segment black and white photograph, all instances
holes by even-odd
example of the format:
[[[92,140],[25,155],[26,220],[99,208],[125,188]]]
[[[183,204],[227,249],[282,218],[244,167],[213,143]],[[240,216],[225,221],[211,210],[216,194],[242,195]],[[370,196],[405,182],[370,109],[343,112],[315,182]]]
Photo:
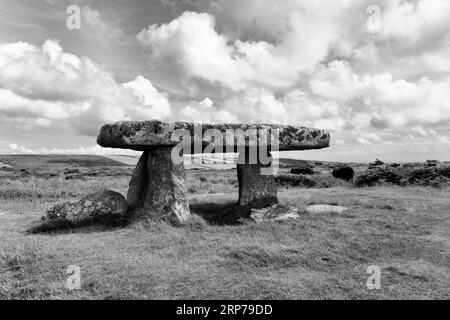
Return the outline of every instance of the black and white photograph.
[[[124,300],[173,303],[161,312],[167,316],[201,318],[271,317],[282,311],[277,302],[296,303],[307,300],[450,300],[450,0],[0,0],[0,300],[8,302],[19,300]]]

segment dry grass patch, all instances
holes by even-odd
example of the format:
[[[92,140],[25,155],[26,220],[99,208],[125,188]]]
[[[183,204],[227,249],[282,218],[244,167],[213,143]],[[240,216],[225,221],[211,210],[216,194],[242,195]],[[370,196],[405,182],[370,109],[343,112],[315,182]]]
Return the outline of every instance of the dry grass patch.
[[[218,173],[207,170],[188,171],[188,186],[196,188],[197,192],[190,197],[192,212],[197,214],[188,226],[175,227],[153,221],[134,223],[122,228],[75,228],[57,232],[28,235],[25,231],[35,224],[46,208],[59,201],[73,199],[104,188],[126,193],[128,177],[91,177],[84,181],[66,181],[58,178],[11,181],[0,185],[0,299],[51,299],[271,299],[441,299],[448,298],[449,271],[449,216],[450,208],[449,189],[385,187],[355,189],[346,185],[315,189],[290,188],[280,192],[280,202],[284,205],[293,205],[301,208],[310,204],[332,204],[350,207],[344,214],[302,214],[300,219],[287,223],[256,223],[228,218],[236,213],[237,190],[234,171],[225,170]],[[382,290],[369,291],[366,287],[366,268],[374,263],[382,268]],[[80,265],[82,278],[82,290],[72,291],[65,288],[66,270],[69,265]],[[200,181],[199,176],[205,176],[207,181]]]

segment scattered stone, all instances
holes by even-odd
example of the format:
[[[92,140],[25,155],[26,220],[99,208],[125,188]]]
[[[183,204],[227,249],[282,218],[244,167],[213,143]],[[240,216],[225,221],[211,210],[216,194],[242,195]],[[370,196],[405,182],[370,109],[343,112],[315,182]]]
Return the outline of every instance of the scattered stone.
[[[285,221],[294,219],[298,219],[300,217],[298,208],[293,206],[284,206],[275,204],[266,208],[256,209],[252,209],[250,214],[250,218],[256,222],[260,223],[267,221]]]
[[[47,210],[41,220],[45,222],[64,221],[68,221],[76,224],[88,221],[100,222],[109,222],[120,219],[126,215],[127,209],[127,204],[126,200],[122,194],[107,190],[88,195],[75,202],[68,202],[57,204]]]
[[[332,171],[332,173],[333,177],[344,180],[349,181],[353,179],[354,177],[354,171],[352,167],[348,166],[340,166],[336,168]]]
[[[348,208],[346,207],[333,205],[323,204],[319,204],[315,205],[306,206],[305,211],[311,214],[321,214],[325,213],[332,214],[341,214],[348,210]]]

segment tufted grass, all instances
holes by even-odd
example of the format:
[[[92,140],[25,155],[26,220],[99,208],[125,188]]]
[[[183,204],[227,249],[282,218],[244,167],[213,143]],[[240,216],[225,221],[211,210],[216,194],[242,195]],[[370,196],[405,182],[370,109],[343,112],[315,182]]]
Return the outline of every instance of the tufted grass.
[[[301,218],[294,222],[257,224],[244,220],[228,222],[224,216],[235,211],[237,193],[235,171],[227,170],[218,172],[206,170],[193,170],[188,172],[188,185],[197,191],[190,194],[191,208],[196,217],[185,227],[175,227],[152,221],[134,223],[125,227],[103,227],[87,226],[47,233],[27,234],[26,230],[34,226],[45,209],[58,201],[73,199],[106,187],[126,194],[129,176],[105,176],[67,181],[59,177],[47,178],[26,177],[0,181],[0,299],[449,299],[450,271],[449,238],[450,232],[449,215],[450,209],[449,188],[438,189],[422,187],[380,187],[356,189],[343,183],[332,184],[326,188],[308,189],[296,188],[282,189],[279,194],[280,203],[301,208],[310,204],[330,204],[347,206],[351,209],[342,214],[302,214]],[[73,291],[65,289],[66,271],[71,264],[81,267],[82,289]],[[366,286],[368,265],[380,265],[382,290],[368,290]]]

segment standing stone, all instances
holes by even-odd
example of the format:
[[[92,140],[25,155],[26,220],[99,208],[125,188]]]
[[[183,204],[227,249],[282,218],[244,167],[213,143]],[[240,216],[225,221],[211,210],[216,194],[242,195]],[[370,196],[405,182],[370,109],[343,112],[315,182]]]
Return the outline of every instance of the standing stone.
[[[172,147],[161,147],[152,149],[143,153],[132,177],[128,194],[128,201],[129,207],[133,209],[138,216],[154,218],[166,218],[172,222],[184,224],[189,218],[190,214],[188,199],[188,193],[185,181],[185,171],[183,162],[178,163],[172,159]]]
[[[149,176],[147,166],[148,158],[149,154],[146,150],[141,156],[133,173],[129,185],[129,189],[127,195],[128,208],[133,210],[137,208],[142,206],[145,199],[145,195],[148,187],[149,180]]]
[[[240,154],[237,166],[237,170],[239,186],[239,196],[238,205],[243,206],[260,207],[278,203],[277,192],[277,185],[273,174],[269,174],[271,165],[271,163],[263,165],[259,163],[253,164],[249,161],[248,152],[244,154],[246,155]]]

